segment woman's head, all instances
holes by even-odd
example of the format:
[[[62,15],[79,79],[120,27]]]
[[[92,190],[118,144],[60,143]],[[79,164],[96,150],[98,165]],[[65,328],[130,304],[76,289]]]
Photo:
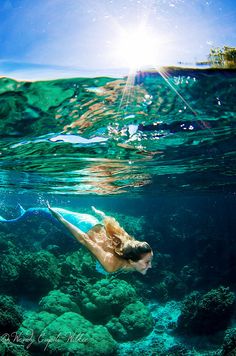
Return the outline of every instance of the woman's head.
[[[128,260],[130,259],[135,262],[136,262],[141,259],[144,254],[153,252],[150,246],[147,242],[142,242],[135,240],[130,240],[125,243],[123,248],[122,255],[123,258]]]
[[[146,274],[147,270],[153,266],[151,264],[153,256],[153,252],[150,246],[147,242],[142,242],[134,240],[126,243],[123,249],[123,251],[122,258],[123,258],[129,261],[129,263],[133,269],[143,274]]]
[[[114,250],[114,252],[122,258],[128,261],[134,270],[136,270],[143,274],[145,274],[148,268],[151,268],[151,262],[153,255],[152,249],[151,249],[150,245],[146,242],[137,241],[126,232],[113,217],[104,217],[104,225],[108,239],[110,240],[111,245]]]

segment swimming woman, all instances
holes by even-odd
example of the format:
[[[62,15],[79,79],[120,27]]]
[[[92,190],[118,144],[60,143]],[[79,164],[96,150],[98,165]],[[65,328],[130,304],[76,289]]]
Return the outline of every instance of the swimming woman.
[[[100,215],[103,219],[103,224],[97,224],[86,233],[79,229],[79,228],[68,221],[59,213],[48,204],[48,208],[54,217],[83,245],[91,252],[102,265],[106,272],[112,273],[120,270],[133,271],[137,271],[144,275],[151,266],[153,255],[153,251],[147,242],[137,241],[124,230],[114,218],[107,216],[102,212],[94,208],[93,207],[94,212]]]

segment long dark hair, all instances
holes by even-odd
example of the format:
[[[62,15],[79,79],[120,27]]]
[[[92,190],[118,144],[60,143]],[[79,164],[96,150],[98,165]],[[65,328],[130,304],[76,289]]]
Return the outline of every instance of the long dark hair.
[[[153,252],[150,246],[147,242],[143,242],[136,240],[127,233],[119,224],[115,219],[111,217],[105,216],[103,221],[107,236],[110,242],[110,244],[115,253],[126,260],[130,259],[135,262],[141,259],[143,254]]]
[[[123,258],[127,260],[131,259],[131,260],[135,262],[141,259],[144,254],[153,252],[150,246],[147,242],[133,241],[131,242],[133,243],[126,243],[128,244],[124,246],[122,257]]]

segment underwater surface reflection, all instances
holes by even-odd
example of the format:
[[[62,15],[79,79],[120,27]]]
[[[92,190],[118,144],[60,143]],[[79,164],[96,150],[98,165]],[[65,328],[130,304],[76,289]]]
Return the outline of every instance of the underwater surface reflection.
[[[139,73],[133,78],[79,78],[40,82],[17,82],[8,78],[0,78],[0,148],[1,158],[0,184],[1,190],[0,223],[0,355],[31,355],[147,355],[174,356],[178,355],[230,356],[236,352],[236,329],[235,296],[236,289],[235,198],[235,71],[175,69],[167,77],[156,73]],[[47,200],[51,206],[75,213],[92,215],[98,209],[115,218],[129,235],[140,241],[147,241],[153,250],[152,268],[148,268],[146,275],[136,272],[105,273],[92,254],[48,213]],[[95,226],[102,228],[103,221],[96,218]]]
[[[32,190],[44,192],[78,194],[88,193],[105,195],[125,193],[183,191],[231,191],[235,185],[235,102],[235,70],[203,70],[177,69],[169,72],[168,78],[156,72],[139,73],[134,78],[84,78],[37,82],[19,82],[6,78],[0,78],[1,95],[0,100],[1,105],[0,114],[2,118],[0,129],[1,175],[0,180],[2,189],[13,189],[20,186],[21,190]]]

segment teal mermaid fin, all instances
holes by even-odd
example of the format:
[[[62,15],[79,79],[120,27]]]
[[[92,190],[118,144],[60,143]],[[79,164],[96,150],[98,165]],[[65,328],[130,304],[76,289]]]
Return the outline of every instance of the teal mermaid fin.
[[[0,222],[5,222],[7,220],[5,219],[4,219],[1,215],[0,218]]]
[[[26,211],[18,202],[18,206],[20,210],[20,215],[22,216]]]
[[[27,221],[28,218],[34,217],[41,218],[45,218],[50,221],[55,225],[62,228],[62,226],[52,215],[47,208],[30,208],[26,210],[18,203],[18,209],[20,210],[20,214],[16,218],[10,219],[6,219],[0,215],[0,223],[12,223],[24,221]],[[99,223],[98,219],[93,216],[89,214],[83,214],[69,211],[65,209],[59,208],[54,209],[63,216],[67,220],[74,225],[80,228],[83,232],[87,232],[89,230],[94,226]]]
[[[17,208],[18,207],[20,212],[20,216],[16,217],[18,218],[10,219],[8,220],[4,218],[1,216],[0,217],[0,222],[15,222],[24,215],[26,211],[25,210],[18,202]]]

